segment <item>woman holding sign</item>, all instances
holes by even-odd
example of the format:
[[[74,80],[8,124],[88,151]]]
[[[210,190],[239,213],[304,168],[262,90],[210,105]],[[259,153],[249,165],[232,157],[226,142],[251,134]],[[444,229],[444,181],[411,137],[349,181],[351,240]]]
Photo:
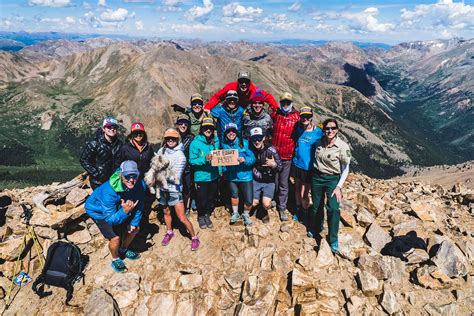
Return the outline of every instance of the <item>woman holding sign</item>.
[[[244,211],[242,218],[245,225],[253,225],[249,215],[253,202],[253,182],[252,168],[255,162],[255,157],[253,153],[249,148],[249,144],[247,140],[237,136],[239,131],[237,125],[232,123],[230,123],[225,126],[222,149],[227,150],[238,150],[238,165],[229,165],[224,167],[224,172],[225,178],[228,182],[231,193],[231,203],[233,212],[230,223],[233,224],[237,222],[240,217],[238,210],[239,202],[239,193],[241,194],[244,200]]]
[[[210,228],[214,228],[210,216],[212,208],[218,189],[219,167],[213,167],[211,164],[212,156],[211,151],[219,149],[219,141],[217,137],[214,133],[215,128],[213,119],[208,117],[202,118],[200,133],[193,140],[190,145],[189,154],[189,162],[193,168],[194,174],[194,181],[196,186],[197,194],[196,198],[198,210],[198,223],[201,229]]]

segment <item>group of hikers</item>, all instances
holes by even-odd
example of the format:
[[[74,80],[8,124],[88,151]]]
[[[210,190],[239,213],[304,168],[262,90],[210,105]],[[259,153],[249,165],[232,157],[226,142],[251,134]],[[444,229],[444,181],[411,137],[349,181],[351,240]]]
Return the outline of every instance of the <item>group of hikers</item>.
[[[87,172],[93,192],[86,202],[85,209],[109,243],[113,269],[118,272],[128,271],[123,259],[138,259],[140,255],[128,247],[136,235],[148,222],[149,210],[154,199],[143,179],[155,154],[167,157],[176,177],[168,179],[167,187],[160,188],[159,206],[163,211],[167,231],[162,241],[164,247],[174,238],[172,221],[174,216],[182,223],[191,237],[191,250],[197,250],[201,243],[189,218],[190,209],[197,210],[199,229],[213,228],[211,215],[219,200],[231,211],[230,225],[242,220],[245,225],[252,225],[252,214],[257,213],[264,224],[270,221],[268,211],[275,200],[280,221],[288,221],[287,207],[291,174],[294,180],[294,207],[290,210],[293,215],[293,220],[302,222],[307,228],[309,237],[319,238],[323,228],[325,207],[327,211],[328,231],[328,242],[333,252],[338,253],[339,206],[342,199],[342,188],[348,174],[351,155],[349,146],[338,135],[339,129],[336,119],[327,119],[319,126],[313,122],[313,109],[304,105],[299,111],[294,107],[292,94],[284,92],[277,103],[273,95],[257,87],[252,81],[249,71],[239,71],[237,82],[231,82],[212,96],[205,105],[202,95],[196,93],[191,96],[189,106],[170,105],[178,114],[174,127],[164,131],[162,146],[155,152],[148,140],[144,125],[138,122],[133,123],[126,141],[122,143],[117,135],[118,121],[112,117],[105,118],[95,138],[84,147],[80,161]],[[214,151],[221,149],[238,151],[237,165],[216,166],[211,163]],[[310,189],[312,202],[309,197]]]

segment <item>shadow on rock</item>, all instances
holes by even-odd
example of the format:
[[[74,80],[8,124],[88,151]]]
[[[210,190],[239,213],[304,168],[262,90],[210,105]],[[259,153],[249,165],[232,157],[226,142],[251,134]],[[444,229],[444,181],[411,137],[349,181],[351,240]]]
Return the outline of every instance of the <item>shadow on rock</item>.
[[[426,250],[427,246],[425,241],[422,238],[418,237],[416,231],[409,231],[406,235],[402,236],[397,236],[393,238],[391,242],[387,243],[381,251],[381,255],[393,256],[399,258],[403,261],[408,261],[404,255],[407,252],[414,248],[422,249]]]

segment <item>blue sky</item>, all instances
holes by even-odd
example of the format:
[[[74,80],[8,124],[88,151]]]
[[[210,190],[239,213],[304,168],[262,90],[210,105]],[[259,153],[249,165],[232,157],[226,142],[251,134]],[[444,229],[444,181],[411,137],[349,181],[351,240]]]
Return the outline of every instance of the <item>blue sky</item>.
[[[381,42],[392,44],[407,41],[457,37],[474,38],[474,0],[460,2],[451,0],[419,1],[377,1],[373,0],[345,1],[272,0],[268,1],[187,0],[0,0],[0,31],[51,31],[131,35],[136,36],[170,38],[200,38],[206,40],[274,40],[291,38],[319,40],[347,40]]]

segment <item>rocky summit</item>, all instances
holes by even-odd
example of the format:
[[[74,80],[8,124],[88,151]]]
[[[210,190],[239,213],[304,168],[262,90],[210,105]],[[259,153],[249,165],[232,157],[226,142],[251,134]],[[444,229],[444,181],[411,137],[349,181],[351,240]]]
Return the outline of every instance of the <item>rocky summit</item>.
[[[84,214],[83,200],[91,192],[82,176],[69,183],[15,190],[5,190],[0,194],[2,217],[0,252],[1,274],[0,280],[1,310],[6,315],[86,314],[91,315],[306,315],[320,314],[379,315],[385,314],[408,315],[469,315],[474,305],[474,203],[472,192],[459,184],[452,189],[415,182],[404,183],[393,180],[376,180],[355,173],[349,177],[342,209],[339,235],[340,253],[334,257],[325,239],[320,242],[306,236],[306,228],[298,222],[280,222],[275,210],[270,211],[271,221],[267,225],[255,219],[253,226],[229,225],[230,215],[224,207],[216,208],[213,214],[214,229],[200,231],[201,247],[195,252],[190,251],[190,240],[178,226],[176,236],[168,246],[163,247],[160,242],[166,231],[159,212],[152,212],[150,220],[155,229],[150,237],[137,238],[135,245],[143,257],[137,261],[127,261],[128,273],[118,274],[111,269],[107,243],[91,220]],[[66,290],[50,287],[51,295],[41,299],[31,291],[31,283],[22,287],[14,286],[11,292],[12,301],[9,307],[5,307],[11,277],[23,270],[35,280],[41,269],[40,258],[30,237],[24,238],[27,228],[22,217],[29,214],[43,254],[58,237],[74,242],[88,258],[83,281],[77,282],[70,306],[64,305]],[[14,266],[20,252],[22,265]],[[191,214],[191,220],[196,224],[196,214]]]

